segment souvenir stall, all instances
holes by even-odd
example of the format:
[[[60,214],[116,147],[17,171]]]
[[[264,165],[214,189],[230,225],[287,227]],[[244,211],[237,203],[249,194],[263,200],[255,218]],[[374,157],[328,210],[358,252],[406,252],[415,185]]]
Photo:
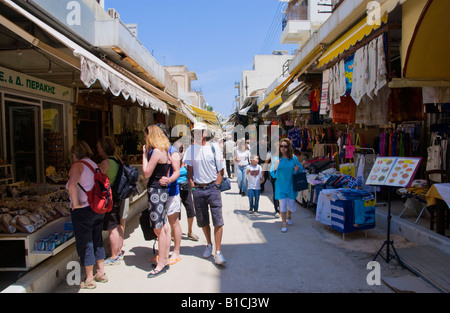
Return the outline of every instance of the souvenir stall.
[[[336,130],[333,142],[323,142],[313,148],[313,155],[336,155],[337,169],[335,173],[323,172],[318,175],[308,174],[310,186],[308,204],[316,209],[317,220],[344,234],[357,230],[366,230],[375,227],[375,211],[377,194],[376,187],[367,187],[366,183],[377,156],[420,156],[420,140],[423,130],[424,118],[421,91],[411,88],[393,90],[388,87],[389,69],[385,54],[386,40],[389,40],[385,33],[366,42],[351,53],[344,53],[326,66],[323,73],[320,91],[316,89],[310,95],[311,105],[318,104],[318,114],[331,119]],[[349,183],[340,186],[340,181]],[[328,177],[333,177],[331,185]],[[407,109],[408,104],[411,108]]]

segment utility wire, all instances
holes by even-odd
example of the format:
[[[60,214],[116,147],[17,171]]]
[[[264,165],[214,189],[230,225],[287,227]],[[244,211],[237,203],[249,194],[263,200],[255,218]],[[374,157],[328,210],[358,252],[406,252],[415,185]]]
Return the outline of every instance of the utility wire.
[[[284,3],[280,2],[277,8],[271,23],[264,41],[260,49],[260,54],[265,54],[267,50],[270,50],[270,46],[273,41],[273,37],[277,34],[277,29],[280,25],[281,18],[282,14],[283,4]]]

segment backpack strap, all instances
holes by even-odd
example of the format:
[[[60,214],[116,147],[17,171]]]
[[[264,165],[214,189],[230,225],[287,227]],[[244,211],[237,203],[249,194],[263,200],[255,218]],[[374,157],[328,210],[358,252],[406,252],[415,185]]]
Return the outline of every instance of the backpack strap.
[[[98,168],[95,170],[94,169],[92,166],[92,165],[85,161],[80,160],[80,161],[77,162],[82,163],[88,167],[94,174],[94,176],[96,172],[99,171]],[[80,183],[78,183],[78,186],[85,192],[83,193],[87,193],[85,189],[82,187]]]
[[[81,161],[77,161],[84,164],[85,165],[86,165],[95,175],[96,171],[100,170],[98,168],[95,170],[92,166],[92,165],[85,161],[79,160]]]

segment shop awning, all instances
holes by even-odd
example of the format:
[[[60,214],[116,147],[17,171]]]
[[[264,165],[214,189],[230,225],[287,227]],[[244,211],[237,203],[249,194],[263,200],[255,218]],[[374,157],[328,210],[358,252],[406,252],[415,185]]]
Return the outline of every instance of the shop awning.
[[[305,86],[301,88],[301,89],[290,96],[289,97],[280,107],[277,111],[276,110],[278,116],[290,112],[294,110],[294,104],[297,99],[304,94],[306,90],[309,87]]]
[[[442,80],[446,81],[450,80],[450,61],[449,57],[450,43],[449,39],[450,21],[448,14],[450,11],[450,1],[446,0],[423,0],[419,1],[408,1],[403,6],[403,16],[402,39],[404,42],[402,49],[402,59],[404,60],[403,71],[403,77],[407,79],[420,80],[426,81],[431,80],[437,81]]]
[[[190,109],[192,109],[194,115],[198,117],[200,117],[205,121],[207,121],[213,124],[218,125],[218,123],[216,115],[212,112],[196,107],[192,105],[189,105]]]
[[[138,102],[140,106],[150,107],[154,110],[168,115],[169,113],[166,103],[158,99],[118,72],[100,60],[97,60],[86,55],[87,51],[75,50],[74,54],[79,56],[81,60],[81,73],[80,78],[88,88],[98,80],[105,91],[109,89],[114,96],[118,96],[121,94],[126,100],[130,99],[133,103]]]
[[[184,103],[180,101],[179,104],[182,111],[186,116],[192,123],[196,123],[197,121],[197,120],[193,114],[189,109],[187,104],[184,104]]]
[[[283,102],[281,95],[282,94],[277,95],[275,92],[275,90],[274,90],[269,93],[269,94],[258,106],[258,112],[262,112],[266,107],[267,106],[271,109],[280,104]]]
[[[320,68],[336,58],[341,54],[350,48],[370,34],[374,30],[379,28],[383,23],[387,23],[388,16],[386,12],[381,21],[383,22],[381,24],[373,23],[370,26],[367,22],[368,18],[365,18],[356,25],[337,40],[327,49],[319,59],[318,67]]]
[[[275,94],[281,94],[286,88],[306,71],[307,71],[310,66],[322,55],[323,51],[322,45],[319,45],[300,62],[293,70],[288,78],[274,90]]]
[[[72,50],[74,55],[80,58],[80,63],[81,79],[86,86],[89,87],[98,80],[105,91],[109,89],[113,95],[117,96],[121,94],[126,100],[131,99],[132,102],[137,102],[142,106],[150,107],[165,114],[169,114],[166,103],[160,100],[122,74],[117,71],[94,55],[65,36],[10,0],[1,0],[6,4],[37,25],[50,35]]]

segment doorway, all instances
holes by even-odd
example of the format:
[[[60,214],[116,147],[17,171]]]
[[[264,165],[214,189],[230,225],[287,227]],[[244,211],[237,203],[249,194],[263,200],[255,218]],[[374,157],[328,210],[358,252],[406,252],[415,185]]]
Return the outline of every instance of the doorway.
[[[41,121],[41,110],[40,106],[35,106],[17,102],[5,101],[6,129],[7,133],[6,138],[8,142],[7,148],[9,147],[7,156],[8,160],[12,165],[15,181],[22,181],[34,183],[38,183],[43,181],[42,173],[41,142]]]

